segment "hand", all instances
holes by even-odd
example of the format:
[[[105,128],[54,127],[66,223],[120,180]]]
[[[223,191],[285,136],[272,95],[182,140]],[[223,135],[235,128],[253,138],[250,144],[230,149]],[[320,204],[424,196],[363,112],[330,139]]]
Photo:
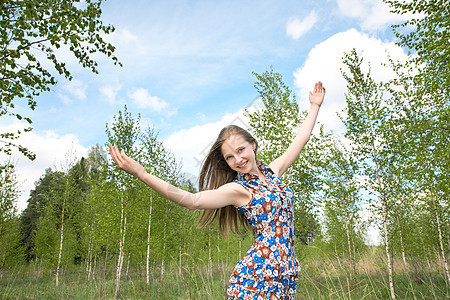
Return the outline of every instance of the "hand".
[[[315,84],[314,91],[309,93],[309,100],[311,104],[311,105],[316,104],[320,107],[323,101],[325,94],[325,87],[322,86],[322,81],[321,83],[320,81]]]
[[[121,169],[134,176],[140,179],[142,175],[146,173],[146,172],[143,166],[142,166],[137,162],[133,159],[127,156],[123,150],[122,149],[121,153],[116,145],[113,146],[109,145],[109,150],[113,160],[118,166]]]

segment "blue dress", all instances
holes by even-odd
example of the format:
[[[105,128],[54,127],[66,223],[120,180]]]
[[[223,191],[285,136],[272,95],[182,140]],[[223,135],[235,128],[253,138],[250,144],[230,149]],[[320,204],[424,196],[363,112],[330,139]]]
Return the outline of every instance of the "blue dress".
[[[293,194],[289,187],[282,182],[265,163],[257,162],[258,166],[265,178],[266,184],[256,175],[238,173],[234,181],[249,191],[252,199],[249,203],[243,206],[237,207],[238,211],[247,218],[256,235],[256,239],[254,243],[244,256],[236,265],[233,270],[227,292],[228,299],[295,299],[296,285],[300,268],[298,261],[295,257],[294,240],[295,234],[294,225],[294,207]]]

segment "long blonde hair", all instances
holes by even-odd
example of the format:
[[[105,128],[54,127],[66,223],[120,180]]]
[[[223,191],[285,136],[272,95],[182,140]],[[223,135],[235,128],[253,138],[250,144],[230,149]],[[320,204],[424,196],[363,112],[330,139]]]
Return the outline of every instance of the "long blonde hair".
[[[236,125],[229,125],[221,130],[204,161],[201,169],[199,181],[199,191],[216,189],[225,184],[233,181],[238,173],[230,168],[224,158],[221,149],[224,141],[233,135],[241,135],[247,142],[255,144],[255,157],[258,146],[256,139],[247,131]],[[241,234],[240,225],[247,231],[251,232],[251,227],[245,217],[233,206],[231,205],[225,207],[214,209],[204,209],[198,223],[201,228],[207,227],[217,219],[219,220],[219,227],[222,235],[227,237],[229,228],[232,232]]]

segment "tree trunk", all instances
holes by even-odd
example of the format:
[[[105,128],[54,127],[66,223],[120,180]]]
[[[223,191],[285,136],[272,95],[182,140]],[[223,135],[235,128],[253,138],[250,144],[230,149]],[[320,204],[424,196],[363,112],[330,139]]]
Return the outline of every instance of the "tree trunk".
[[[106,280],[107,264],[108,255],[109,249],[109,244],[107,244],[105,252],[105,260],[104,267],[103,276],[103,280]]]
[[[116,300],[119,294],[121,272],[123,264],[124,253],[124,249],[126,230],[126,218],[124,208],[123,198],[121,195],[121,215],[120,234],[119,253],[118,260],[116,270],[116,287],[114,299],[115,298]]]
[[[92,249],[91,251],[92,243],[92,239],[90,236],[88,250],[86,264],[86,266],[87,280],[90,280],[91,273],[92,267]]]
[[[389,244],[388,230],[387,225],[387,214],[385,204],[383,200],[381,203],[382,207],[383,219],[383,223],[385,238],[385,248],[387,259],[388,268],[389,276],[389,281],[391,296],[392,299],[396,299],[394,287],[393,276],[393,261],[391,261],[391,258]]]
[[[402,228],[401,228],[398,216],[397,215],[397,220],[399,228],[400,240],[402,252],[402,257],[405,268],[407,268],[407,264],[405,250],[403,241],[402,232]]]
[[[442,258],[443,263],[446,276],[447,282],[446,281],[447,286],[450,285],[450,274],[446,256],[445,254],[445,250],[444,245],[440,219],[437,207],[435,194],[431,191],[431,196],[433,208],[435,214],[436,220],[439,239],[439,242]],[[428,164],[428,159],[425,157],[426,164],[428,172],[431,178],[433,173],[430,169],[429,162]]]
[[[354,264],[353,257],[352,253],[351,240],[348,223],[348,220],[345,220],[345,231],[346,229],[348,247],[350,263],[350,271],[351,269],[350,276],[350,281],[352,281],[352,276],[354,272]]]
[[[443,241],[443,237],[441,228],[440,219],[437,208],[435,196],[432,195],[432,199],[433,207],[435,213],[437,225],[437,228],[439,236],[439,241],[441,253],[447,280],[447,285],[450,285],[450,274],[446,256],[445,254],[445,250]]]
[[[163,239],[163,255],[161,263],[161,276],[163,276],[165,272],[164,258],[165,256],[166,238],[166,226],[167,222],[166,221],[164,222]],[[166,215],[165,220],[166,220],[167,215],[167,211],[166,210]]]
[[[150,243],[151,225],[152,206],[152,196],[150,199],[149,215],[148,220],[148,228],[147,245],[146,264],[146,282],[148,286],[149,284],[149,266],[150,248]]]
[[[56,286],[60,285],[59,284],[59,277],[61,262],[62,252],[63,248],[64,230],[64,226],[65,208],[65,204],[67,195],[68,183],[68,179],[66,185],[66,190],[64,194],[63,202],[62,206],[61,221],[60,240],[59,252],[58,257],[56,273]]]
[[[128,280],[129,271],[130,261],[131,253],[130,251],[127,258],[127,262],[126,275],[126,280]],[[132,241],[129,242],[132,244]]]
[[[376,170],[377,181],[380,197],[382,209],[383,223],[384,232],[385,238],[385,250],[386,252],[388,269],[390,290],[392,299],[396,299],[394,286],[393,275],[393,259],[391,262],[391,258],[389,244],[388,230],[387,223],[387,213],[385,200],[384,193],[383,194],[384,189],[382,183],[379,167],[377,157],[377,153],[376,148],[374,142],[372,144],[372,148]]]

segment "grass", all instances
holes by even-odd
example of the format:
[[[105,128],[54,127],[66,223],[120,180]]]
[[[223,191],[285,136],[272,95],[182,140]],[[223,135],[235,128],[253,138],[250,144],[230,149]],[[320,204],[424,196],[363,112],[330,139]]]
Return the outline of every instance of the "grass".
[[[302,261],[302,275],[298,282],[296,299],[390,299],[388,280],[381,258],[371,255],[359,259],[354,269],[350,270],[348,260],[335,258],[327,258]],[[137,267],[127,273],[123,269],[119,299],[224,299],[229,277],[232,267],[220,264],[215,264],[212,269],[199,262],[187,261],[181,268],[177,265],[167,266],[162,276],[160,266],[153,266],[151,279],[149,285],[145,281],[145,273]],[[98,270],[93,279],[87,280],[82,266],[75,266],[66,268],[60,278],[60,287],[55,287],[55,277],[52,271],[43,271],[33,265],[18,267],[14,270],[1,273],[0,282],[0,299],[113,299],[115,288],[115,273],[113,267],[103,270]],[[411,267],[405,268],[398,259],[398,265],[395,271],[395,285],[397,299],[450,299],[449,288],[446,284],[444,275],[438,263],[433,264],[436,269],[430,270],[418,260],[411,261]]]

